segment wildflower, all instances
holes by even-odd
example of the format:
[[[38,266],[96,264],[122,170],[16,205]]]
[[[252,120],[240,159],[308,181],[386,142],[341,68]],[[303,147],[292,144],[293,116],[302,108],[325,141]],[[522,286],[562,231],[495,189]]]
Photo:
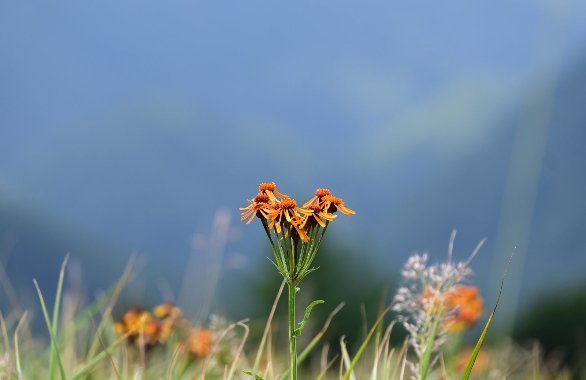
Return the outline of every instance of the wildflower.
[[[182,312],[172,301],[167,301],[153,308],[153,315],[159,319],[165,319],[169,318],[174,319],[178,319],[182,317]]]
[[[449,332],[456,333],[473,326],[481,316],[483,312],[483,300],[481,297],[477,288],[473,286],[457,286],[450,292],[446,294],[444,304],[450,315],[447,322],[447,328]]]
[[[333,221],[337,216],[327,212],[324,204],[316,203],[318,204],[312,204],[307,207],[308,212],[304,220],[303,228],[310,229],[316,223],[325,228],[326,226],[326,221],[329,222]]]
[[[303,205],[304,208],[317,203],[320,204],[323,202],[324,197],[332,195],[330,190],[325,188],[320,188],[316,189],[314,197],[313,197],[307,202]]]
[[[277,191],[275,184],[271,182],[259,184],[259,194],[251,201],[247,207],[241,208],[242,214],[241,218],[249,223],[257,216],[261,221],[274,253],[274,265],[287,283],[289,298],[288,305],[289,317],[290,368],[289,380],[297,380],[297,364],[296,339],[299,335],[303,326],[297,327],[295,320],[295,302],[296,294],[299,290],[298,285],[308,274],[317,269],[311,267],[329,223],[335,219],[334,213],[339,210],[346,215],[356,214],[353,210],[347,208],[341,198],[333,197],[328,189],[321,188],[316,190],[315,195],[301,207],[298,207],[296,201],[290,197]],[[314,301],[306,310],[305,318],[308,318],[311,308],[324,301]]]
[[[297,207],[296,200],[287,197],[275,205],[274,209],[268,214],[268,218],[271,222],[270,223],[269,228],[274,228],[277,233],[281,233],[282,229],[282,225],[286,222],[291,223],[293,218],[299,216],[299,212],[306,213],[309,211]],[[300,226],[301,223],[297,223],[302,221],[297,218],[296,220],[296,225]],[[298,229],[297,227],[294,228]]]
[[[268,194],[260,192],[259,194],[255,196],[252,200],[249,200],[250,204],[246,207],[239,209],[243,211],[241,215],[241,220],[247,219],[247,224],[250,224],[255,217],[267,219],[269,211],[271,211],[274,204],[274,202]]]
[[[161,328],[160,337],[160,342],[165,342],[177,327],[184,324],[185,322],[182,318],[182,313],[181,309],[176,306],[173,302],[168,301],[157,306],[153,309],[153,313],[160,321]]]
[[[431,347],[433,353],[437,353],[448,338],[448,333],[457,331],[467,326],[471,326],[480,316],[482,312],[482,301],[479,296],[476,288],[461,285],[472,273],[468,265],[478,251],[482,242],[467,260],[463,262],[453,262],[451,248],[455,235],[452,235],[447,262],[429,265],[427,254],[415,254],[410,257],[401,271],[404,281],[404,286],[400,287],[394,299],[393,310],[399,313],[399,318],[409,335],[409,342],[420,361],[419,363],[410,363],[411,369],[417,374],[422,367],[421,362],[427,347]],[[438,359],[435,355],[431,364]]]
[[[163,331],[161,322],[157,320],[150,320],[144,327],[142,334],[139,338],[138,343],[141,343],[140,339],[142,335],[143,343],[147,346],[152,346],[158,343],[163,343],[164,341],[162,334]]]
[[[134,307],[129,310],[122,316],[121,320],[114,324],[114,331],[119,335],[127,335],[130,342],[134,342],[138,344],[149,346],[156,344],[161,340],[161,325],[159,321],[153,319],[151,314],[138,307]]]
[[[323,197],[323,201],[326,206],[326,210],[331,213],[333,213],[339,210],[339,211],[348,216],[353,215],[357,212],[346,207],[344,202],[341,198],[330,195],[326,195],[328,196]]]
[[[195,356],[200,358],[208,356],[210,354],[213,342],[213,333],[209,330],[202,328],[193,328],[190,332],[187,341],[187,350]]]
[[[293,228],[291,232],[293,239],[297,241],[300,239],[305,243],[309,242],[309,237],[306,232],[305,225],[306,219],[298,215],[294,215],[291,219],[291,225]]]
[[[129,310],[122,316],[121,320],[114,324],[114,330],[120,335],[129,334],[130,336],[137,335],[144,330],[145,325],[152,319],[149,313],[138,307],[134,307]]]
[[[264,182],[259,184],[259,194],[264,194],[268,195],[273,202],[277,201],[276,197],[284,198],[288,197],[288,196],[278,191],[274,182]]]

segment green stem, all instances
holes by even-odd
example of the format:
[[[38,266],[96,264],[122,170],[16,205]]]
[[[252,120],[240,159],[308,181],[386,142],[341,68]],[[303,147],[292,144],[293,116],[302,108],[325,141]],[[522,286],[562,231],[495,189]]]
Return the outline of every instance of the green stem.
[[[420,361],[420,380],[426,380],[430,366],[433,349],[437,334],[439,323],[441,319],[441,313],[435,317],[435,319],[431,328],[431,332],[428,338],[425,350],[422,357]]]
[[[289,380],[297,380],[297,355],[296,344],[295,321],[295,308],[296,286],[293,281],[288,281],[288,302],[289,324],[289,332],[290,354],[290,373]]]

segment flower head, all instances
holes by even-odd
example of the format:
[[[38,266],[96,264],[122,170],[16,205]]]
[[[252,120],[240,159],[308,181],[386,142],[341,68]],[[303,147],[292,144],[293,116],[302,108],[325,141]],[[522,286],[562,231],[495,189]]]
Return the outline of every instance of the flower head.
[[[326,209],[324,204],[318,203],[316,204],[312,204],[307,207],[308,212],[306,215],[304,222],[303,227],[311,228],[316,223],[325,228],[326,224],[326,221],[329,222],[333,221],[337,216],[329,213],[328,213]]]
[[[153,312],[154,316],[160,319],[168,319],[166,318],[177,319],[182,316],[182,311],[171,301],[167,301],[153,308]]]
[[[180,308],[178,308],[172,301],[167,301],[153,308],[153,315],[159,320],[161,328],[160,337],[160,342],[165,342],[173,333],[178,328],[186,324],[186,322],[183,318],[183,314]]]
[[[196,357],[200,358],[205,357],[209,355],[211,351],[213,342],[213,334],[210,330],[202,328],[193,328],[190,332],[187,341],[187,347],[188,351]]]
[[[247,220],[247,224],[251,223],[255,217],[267,219],[269,213],[274,207],[275,203],[268,194],[261,192],[252,199],[248,201],[249,205],[246,207],[239,209],[242,211],[241,216],[241,220]]]
[[[417,356],[421,358],[429,342],[433,341],[432,352],[438,352],[440,347],[448,340],[448,334],[459,331],[474,324],[482,314],[482,300],[479,295],[476,287],[462,285],[472,272],[468,265],[470,261],[480,247],[464,262],[453,262],[451,251],[453,240],[450,244],[449,260],[446,262],[429,265],[427,254],[414,254],[408,259],[401,272],[404,280],[404,286],[400,287],[394,299],[393,310],[399,313],[399,319],[409,334],[409,341]],[[411,363],[412,370],[418,372],[418,364]],[[437,330],[433,328],[433,324],[438,326]]]
[[[159,321],[154,319],[151,314],[138,307],[134,307],[129,310],[122,316],[121,320],[114,324],[114,330],[119,335],[127,335],[129,340],[139,345],[147,346],[151,346],[159,342],[161,338],[161,325]]]
[[[456,286],[453,290],[445,295],[444,303],[449,315],[446,326],[449,332],[456,333],[468,328],[473,327],[478,320],[482,316],[483,310],[483,300],[479,293],[478,288],[473,286]]]
[[[281,233],[282,225],[286,222],[291,223],[293,218],[299,215],[299,211],[304,213],[307,211],[298,207],[297,208],[296,200],[286,197],[281,201],[274,205],[274,209],[269,213],[267,218],[270,220],[269,228],[274,228],[277,233]]]
[[[317,188],[315,192],[314,197],[313,197],[303,205],[303,207],[307,207],[316,203],[321,204],[323,201],[323,197],[331,195],[331,191],[329,189],[323,188]]]
[[[353,215],[356,213],[355,211],[346,207],[344,202],[341,198],[330,195],[323,196],[323,201],[326,206],[326,210],[331,213],[334,213],[339,210],[342,213],[348,216]]]
[[[271,199],[271,200],[276,202],[276,197],[278,197],[283,198],[288,196],[278,191],[274,182],[263,182],[259,184],[259,194],[264,194],[268,195]]]
[[[346,207],[342,199],[333,196],[329,189],[319,187],[312,198],[300,207],[294,199],[278,191],[274,182],[264,182],[259,185],[259,192],[252,200],[248,200],[248,206],[241,208],[241,219],[250,224],[255,217],[260,218],[275,255],[275,264],[282,275],[289,281],[296,282],[300,281],[309,273],[316,269],[310,267],[329,223],[336,218],[335,212],[339,211],[347,215],[356,214],[353,210]]]

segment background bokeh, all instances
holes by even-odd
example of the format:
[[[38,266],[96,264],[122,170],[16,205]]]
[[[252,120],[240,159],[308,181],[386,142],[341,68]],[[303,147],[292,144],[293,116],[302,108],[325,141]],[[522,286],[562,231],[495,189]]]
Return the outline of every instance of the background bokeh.
[[[396,2],[362,1],[271,3],[259,1],[234,2],[78,1],[8,1],[0,3],[0,260],[3,265],[1,303],[32,301],[32,277],[51,288],[66,252],[83,273],[83,287],[90,296],[110,285],[134,253],[143,268],[130,291],[137,298],[182,298],[198,313],[216,311],[234,318],[267,314],[257,303],[267,283],[279,282],[265,256],[270,254],[259,225],[245,226],[238,221],[238,209],[255,194],[258,181],[274,181],[286,192],[304,201],[316,187],[329,187],[358,212],[350,219],[340,218],[328,234],[328,270],[317,274],[334,299],[347,297],[370,306],[377,289],[396,284],[400,266],[413,251],[429,251],[434,261],[445,259],[450,231],[458,230],[455,257],[464,259],[485,236],[488,240],[471,267],[488,303],[493,301],[509,255],[516,250],[497,322],[505,331],[535,308],[543,294],[559,299],[586,287],[586,152],[586,2],[574,1]]]

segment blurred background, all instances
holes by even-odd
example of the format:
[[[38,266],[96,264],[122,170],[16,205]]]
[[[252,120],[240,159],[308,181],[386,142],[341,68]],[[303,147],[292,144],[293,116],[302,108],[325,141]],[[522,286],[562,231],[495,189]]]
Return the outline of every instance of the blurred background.
[[[304,202],[317,187],[328,187],[358,213],[352,219],[339,218],[328,234],[321,265],[306,289],[329,302],[325,314],[341,300],[349,301],[342,322],[360,318],[360,304],[373,313],[386,288],[390,299],[399,280],[399,268],[412,252],[429,252],[433,261],[445,260],[451,231],[457,229],[455,259],[465,259],[483,237],[488,240],[471,266],[488,306],[494,301],[509,256],[515,251],[497,321],[499,328],[522,340],[537,336],[548,346],[586,346],[586,201],[586,3],[577,1],[468,1],[416,3],[380,1],[295,2],[287,5],[262,2],[125,1],[5,2],[0,3],[0,253],[3,309],[17,303],[34,304],[32,277],[51,294],[62,258],[69,252],[82,280],[69,281],[92,297],[115,281],[133,254],[141,268],[129,290],[129,302],[156,302],[170,297],[201,318],[213,311],[235,318],[266,316],[280,279],[265,257],[271,255],[260,224],[240,224],[238,208],[255,195],[260,181],[275,181],[281,190]]]

